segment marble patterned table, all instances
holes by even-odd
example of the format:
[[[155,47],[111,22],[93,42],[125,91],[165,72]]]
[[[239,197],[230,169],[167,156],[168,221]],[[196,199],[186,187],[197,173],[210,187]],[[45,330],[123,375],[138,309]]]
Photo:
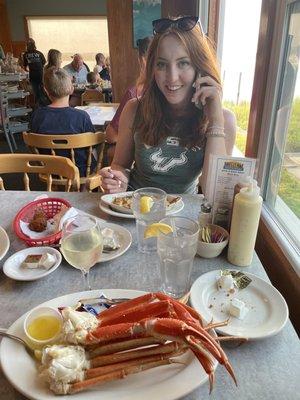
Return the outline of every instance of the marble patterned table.
[[[235,387],[224,368],[218,367],[216,373],[216,382],[212,394],[208,395],[208,385],[204,384],[183,399],[188,400],[198,400],[202,399],[219,400],[293,400],[300,399],[300,348],[298,338],[289,320],[284,329],[277,335],[267,339],[256,341],[250,341],[239,347],[227,344],[224,348],[234,368],[238,381],[238,387]],[[96,193],[54,193],[51,195],[66,198],[76,207],[96,216],[107,219],[111,222],[120,224],[129,230],[133,236],[133,243],[129,250],[121,257],[106,263],[99,264],[91,269],[90,278],[92,288],[115,288],[138,289],[148,291],[155,291],[159,289],[158,261],[154,256],[137,254],[135,231],[135,224],[133,220],[111,217],[100,211],[98,204],[101,196]],[[53,273],[38,281],[26,282],[15,281],[6,277],[1,270],[0,280],[1,327],[7,328],[17,319],[27,311],[41,303],[56,297],[82,290],[82,281],[79,272],[64,263]],[[31,201],[40,193],[30,192],[7,192],[0,192],[0,224],[7,232],[11,241],[11,246],[5,258],[0,261],[1,267],[8,256],[25,247],[24,243],[17,239],[12,229],[12,221],[16,213],[22,206]],[[193,281],[202,274],[208,271],[231,266],[223,255],[215,259],[207,260],[196,256],[192,276]],[[26,399],[23,395],[16,391],[1,372],[0,377],[0,399],[11,400]],[[197,196],[188,195],[184,197],[185,207],[179,214],[197,219],[199,207],[199,200]],[[269,280],[259,260],[255,254],[252,265],[245,270],[267,280]]]

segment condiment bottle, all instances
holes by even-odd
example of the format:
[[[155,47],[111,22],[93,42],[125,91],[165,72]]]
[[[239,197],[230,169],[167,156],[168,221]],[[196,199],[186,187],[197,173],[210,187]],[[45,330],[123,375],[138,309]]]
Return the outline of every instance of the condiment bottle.
[[[231,228],[231,226],[232,214],[234,205],[234,201],[236,194],[240,192],[240,188],[241,189],[248,186],[252,181],[252,178],[249,176],[243,176],[234,187],[234,192],[232,202],[232,206],[230,211],[229,222],[229,232]]]
[[[212,222],[212,206],[209,202],[205,201],[201,204],[200,210],[198,222],[199,222],[200,232],[201,230],[201,229]]]
[[[235,196],[230,235],[228,251],[228,261],[237,266],[248,266],[252,263],[253,254],[262,205],[262,198],[259,194],[260,190],[255,180],[253,180],[246,188],[242,188],[239,193]]]

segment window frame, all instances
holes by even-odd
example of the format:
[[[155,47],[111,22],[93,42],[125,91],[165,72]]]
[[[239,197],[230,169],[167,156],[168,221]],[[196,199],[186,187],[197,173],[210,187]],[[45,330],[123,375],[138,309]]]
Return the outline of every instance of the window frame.
[[[258,159],[256,173],[257,179],[263,191],[263,197],[266,193],[266,175],[270,166],[272,150],[272,134],[275,108],[274,105],[274,99],[277,94],[280,79],[280,75],[283,51],[282,45],[287,25],[287,14],[288,7],[296,0],[262,0],[259,32],[256,62],[250,110],[245,156]],[[257,247],[258,250],[265,251],[265,246],[263,249],[258,245],[262,234],[264,239],[268,244],[268,249],[269,254],[281,254],[280,261],[280,266],[287,270],[292,267],[300,277],[300,262],[299,251],[291,240],[287,240],[286,233],[282,228],[282,225],[268,206],[264,204],[258,236]],[[211,5],[210,12],[219,12],[220,8],[215,4],[220,0],[210,0]],[[210,15],[210,21],[216,20],[215,15]],[[265,234],[266,230],[268,234],[267,240]],[[215,39],[217,44],[217,38],[215,34]],[[272,261],[280,259],[278,257]],[[220,17],[222,22],[222,14]]]
[[[270,34],[268,42],[270,43],[270,56],[268,66],[265,77],[266,81],[265,93],[262,91],[261,95],[264,99],[261,111],[261,129],[249,131],[252,140],[252,144],[256,144],[258,152],[254,153],[247,138],[246,156],[255,156],[258,160],[257,179],[261,186],[263,198],[269,197],[269,193],[268,176],[271,168],[274,145],[274,135],[276,120],[276,114],[279,106],[282,78],[284,71],[286,48],[285,44],[286,40],[285,35],[288,29],[289,17],[289,7],[297,0],[281,0],[276,3],[275,18],[273,22],[272,36],[270,28]],[[286,256],[287,261],[291,263],[300,276],[300,251],[294,239],[282,223],[279,213],[274,212],[268,204],[264,201],[262,218],[273,239],[270,244],[274,247],[277,244]],[[253,94],[251,102],[250,119],[254,117],[252,106]],[[269,1],[263,0],[262,10],[266,4],[270,5]],[[260,70],[258,69],[255,73],[255,81],[257,78],[256,73]],[[258,56],[257,65],[259,66],[260,61]],[[260,30],[265,28],[260,27]],[[262,14],[262,20],[264,19]]]

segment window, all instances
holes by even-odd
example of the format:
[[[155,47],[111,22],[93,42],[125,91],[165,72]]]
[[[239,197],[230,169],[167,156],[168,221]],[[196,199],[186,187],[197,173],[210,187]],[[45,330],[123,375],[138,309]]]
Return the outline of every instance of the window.
[[[218,55],[221,62],[221,69],[223,85],[223,106],[230,109],[236,114],[238,130],[237,128],[236,147],[241,153],[245,155],[245,150],[247,135],[248,122],[255,66],[256,54],[258,38],[261,4],[261,0],[226,0],[222,5],[220,13]],[[234,155],[241,155],[236,152]]]
[[[270,126],[269,143],[268,147],[270,156],[265,175],[265,202],[270,212],[276,220],[278,225],[284,229],[291,244],[299,254],[300,242],[300,127],[300,78],[299,69],[300,47],[300,0],[288,3],[286,9],[283,34],[280,51],[279,67],[277,77],[276,93],[273,103],[273,109]]]
[[[106,17],[97,16],[93,17],[83,16],[85,17],[48,17],[31,17],[26,17],[28,27],[29,37],[34,38],[38,49],[46,56],[50,48],[59,49],[63,55],[62,67],[71,62],[71,56],[77,53],[82,54],[84,61],[92,71],[95,64],[95,54],[100,52],[107,56],[109,55],[108,31],[107,26],[107,21]]]

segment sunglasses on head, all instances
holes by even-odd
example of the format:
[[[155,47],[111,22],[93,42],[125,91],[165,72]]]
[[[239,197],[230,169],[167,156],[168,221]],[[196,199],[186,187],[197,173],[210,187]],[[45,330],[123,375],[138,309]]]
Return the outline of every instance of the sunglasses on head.
[[[192,16],[186,16],[176,19],[171,19],[165,18],[159,19],[152,21],[153,30],[153,34],[162,33],[166,32],[168,29],[174,27],[182,31],[187,31],[191,30],[195,27],[198,22],[198,17]],[[199,23],[199,24],[201,28],[200,21]]]

